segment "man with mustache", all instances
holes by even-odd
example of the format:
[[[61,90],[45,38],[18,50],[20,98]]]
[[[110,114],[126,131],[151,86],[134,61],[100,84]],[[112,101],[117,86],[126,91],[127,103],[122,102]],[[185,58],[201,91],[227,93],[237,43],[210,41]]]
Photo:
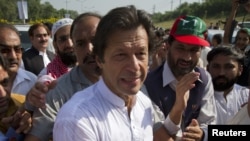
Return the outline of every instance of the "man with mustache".
[[[54,125],[55,118],[59,110],[76,92],[86,88],[91,85],[98,81],[101,73],[100,68],[98,67],[93,54],[92,53],[92,47],[93,49],[92,41],[94,38],[97,26],[101,18],[101,16],[95,13],[83,13],[76,18],[72,24],[71,28],[70,33],[75,49],[78,62],[79,62],[77,66],[73,68],[70,72],[65,74],[58,79],[56,85],[53,89],[49,90],[53,85],[53,83],[46,85],[43,83],[38,82],[30,91],[27,96],[26,103],[26,108],[39,108],[34,110],[33,115],[33,126],[30,133],[26,137],[25,141],[46,141],[50,139],[52,134],[52,129]],[[168,137],[163,126],[162,130],[159,130],[159,134],[158,138],[165,141]]]
[[[0,40],[1,68],[1,72],[0,95],[0,120],[1,118],[0,126],[1,130],[4,134],[7,132],[6,129],[11,129],[9,125],[14,123],[14,121],[18,124],[23,117],[25,120],[20,127],[21,128],[15,128],[19,134],[21,131],[25,131],[26,134],[31,127],[31,115],[27,111],[23,110],[19,111],[18,108],[22,106],[25,100],[25,96],[35,83],[37,80],[37,76],[34,74],[21,68],[22,50],[20,38],[18,30],[11,24],[0,23]],[[14,126],[19,127],[19,125]],[[6,64],[8,65],[3,65]]]
[[[101,18],[101,16],[95,13],[84,13],[78,16],[73,22],[71,26],[70,32],[70,36],[73,42],[76,55],[78,63],[78,65],[71,69],[71,71],[63,75],[56,80],[56,86],[52,89],[48,89],[55,83],[50,83],[49,85],[39,82],[37,82],[33,88],[29,92],[26,99],[26,108],[33,110],[33,126],[26,138],[25,141],[47,141],[52,138],[52,131],[54,124],[55,117],[57,116],[57,113],[64,103],[70,99],[74,93],[78,91],[86,88],[99,80],[100,72],[99,68],[96,63],[92,54],[92,47],[93,49],[92,41],[95,35],[96,29],[99,22]]]
[[[239,86],[241,85],[236,84],[237,80],[243,71],[244,57],[237,49],[229,47],[218,47],[213,49],[209,52],[207,56],[208,64],[207,69],[211,75],[214,88],[215,92],[214,92],[216,104],[217,112],[217,124],[224,124],[228,121],[232,119],[235,114],[240,110],[242,105],[248,102],[249,90],[247,87]]]
[[[8,69],[10,68],[8,62],[2,54],[0,52],[0,139],[1,141],[10,140],[23,141],[23,138],[26,133],[30,130],[31,126],[31,114],[24,110],[23,105],[23,104],[25,100],[25,96],[20,94],[12,93],[11,94],[10,89],[8,86],[8,78],[9,80]],[[18,37],[16,33],[16,32],[9,28],[14,26],[5,24],[5,29],[3,29],[3,25],[1,23],[1,33],[5,35],[9,35],[13,38],[14,36]],[[8,41],[8,45],[12,44]],[[0,39],[2,39],[2,35],[1,37]],[[15,44],[16,42],[12,43]]]
[[[47,50],[50,32],[47,26],[42,23],[38,23],[33,25],[32,25],[28,31],[31,43],[32,43],[32,47],[24,52],[22,57],[24,66],[25,69],[35,74],[36,75],[38,75],[44,67],[48,66],[47,65],[54,57],[55,56],[53,52]]]
[[[37,76],[34,74],[21,68],[22,54],[22,49],[21,42],[18,30],[12,25],[8,24],[0,24],[0,52],[5,58],[8,61],[9,65],[8,73],[9,77],[8,82],[8,86],[12,93],[17,93],[22,95],[26,95],[28,92],[30,90],[37,80]]]
[[[148,61],[149,55],[152,51],[154,46],[154,35],[152,22],[148,13],[143,10],[137,9],[134,5],[119,7],[110,10],[99,22],[93,42],[94,46],[93,51],[97,63],[101,71],[100,79],[96,83],[89,87],[74,94],[63,106],[58,113],[53,130],[53,140],[58,141],[84,141],[88,140],[95,141],[136,141],[169,140],[169,135],[161,130],[164,137],[156,139],[156,134],[153,133],[154,115],[154,110],[151,100],[140,90],[146,77],[148,70]]]
[[[52,79],[56,79],[58,78],[65,73],[69,72],[75,65],[76,67],[77,62],[75,53],[72,40],[70,37],[70,30],[73,20],[69,18],[64,18],[55,22],[52,27],[52,31],[53,45],[55,49],[56,53],[56,55],[54,59],[40,72],[38,76],[48,75],[52,77],[54,78]]]
[[[145,83],[149,96],[154,103],[161,109],[164,114],[166,119],[164,124],[171,136],[178,139],[179,137],[185,140],[194,140],[199,141],[203,140],[206,141],[208,136],[207,131],[208,124],[213,124],[216,120],[216,110],[214,96],[214,92],[210,75],[204,69],[197,66],[201,53],[203,47],[209,46],[209,43],[205,39],[207,30],[205,22],[198,17],[188,15],[184,16],[181,16],[176,19],[172,27],[167,41],[168,45],[167,57],[165,62],[155,70],[148,73]]]

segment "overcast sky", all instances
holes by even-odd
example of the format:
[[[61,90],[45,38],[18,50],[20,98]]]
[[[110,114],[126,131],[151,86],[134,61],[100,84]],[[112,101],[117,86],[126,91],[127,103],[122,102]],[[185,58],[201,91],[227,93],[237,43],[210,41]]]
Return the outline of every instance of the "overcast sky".
[[[167,11],[173,10],[180,5],[180,3],[188,2],[191,3],[196,2],[200,2],[203,0],[41,0],[41,3],[44,3],[46,1],[50,2],[52,4],[54,8],[59,9],[63,8],[67,10],[75,10],[79,13],[90,11],[97,12],[103,15],[107,13],[110,9],[120,6],[124,6],[133,4],[134,5],[138,8],[143,9],[150,13],[156,12],[160,12],[163,13]]]

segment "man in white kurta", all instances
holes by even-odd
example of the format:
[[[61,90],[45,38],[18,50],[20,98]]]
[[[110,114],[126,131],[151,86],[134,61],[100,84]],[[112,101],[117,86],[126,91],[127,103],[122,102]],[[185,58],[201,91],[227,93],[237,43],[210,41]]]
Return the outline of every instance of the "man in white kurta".
[[[217,110],[217,124],[226,124],[228,120],[231,120],[241,108],[243,104],[247,103],[249,94],[249,88],[241,86],[237,84],[236,85],[237,80],[242,73],[243,69],[244,56],[240,53],[234,48],[226,47],[216,47],[218,48],[214,48],[208,53],[207,57],[208,63],[208,70],[212,77],[213,84],[215,92],[214,94],[215,96],[215,102]]]
[[[128,110],[123,100],[119,97],[111,92],[107,87],[101,78],[100,81],[86,89],[75,94],[68,103],[65,104],[59,112],[54,126],[53,133],[54,140],[59,141],[83,141],[87,140],[98,141],[141,141],[152,141],[153,139],[152,127],[153,121],[153,111],[152,107],[151,102],[143,93],[139,91],[136,95],[136,102],[131,111],[130,115],[128,115]]]
[[[140,90],[147,76],[149,52],[153,49],[153,40],[149,40],[154,37],[151,19],[145,11],[138,10],[133,6],[128,6],[126,7],[120,7],[112,9],[107,15],[102,18],[98,25],[93,42],[93,53],[95,56],[95,60],[101,71],[101,76],[98,82],[89,87],[88,88],[76,93],[59,111],[53,129],[53,141],[125,141],[153,141],[153,108],[151,100],[144,94]],[[164,141],[171,137],[165,132],[161,132],[164,133]],[[94,61],[82,60],[87,63],[94,63]],[[158,131],[162,131],[160,127]]]

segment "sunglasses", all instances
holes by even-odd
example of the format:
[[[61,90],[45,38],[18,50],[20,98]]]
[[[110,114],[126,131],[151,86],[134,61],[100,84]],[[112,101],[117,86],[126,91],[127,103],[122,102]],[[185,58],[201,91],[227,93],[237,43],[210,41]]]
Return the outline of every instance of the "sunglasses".
[[[23,52],[23,47],[22,49],[21,45],[14,46],[10,46],[2,44],[0,44],[0,53],[4,54],[8,54],[12,52],[13,49],[15,53],[20,54]]]

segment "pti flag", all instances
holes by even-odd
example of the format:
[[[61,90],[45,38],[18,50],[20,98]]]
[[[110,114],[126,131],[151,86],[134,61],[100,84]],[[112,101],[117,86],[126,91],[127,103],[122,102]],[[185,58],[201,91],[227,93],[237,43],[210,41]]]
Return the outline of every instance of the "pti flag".
[[[19,17],[21,19],[28,19],[28,12],[27,1],[25,1],[21,0],[23,1],[19,1],[17,2]]]

